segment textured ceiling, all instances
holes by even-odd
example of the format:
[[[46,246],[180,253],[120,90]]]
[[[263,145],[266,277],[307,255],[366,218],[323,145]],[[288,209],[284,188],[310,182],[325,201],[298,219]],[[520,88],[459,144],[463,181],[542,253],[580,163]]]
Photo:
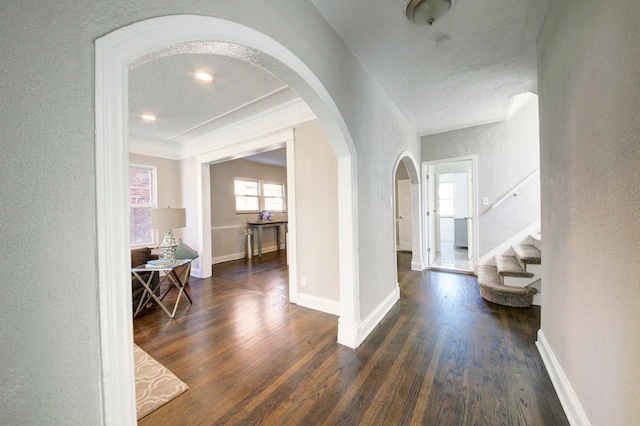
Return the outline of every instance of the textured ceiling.
[[[527,92],[537,93],[536,60],[535,42],[547,6],[548,0],[456,0],[448,14],[431,26],[414,24],[405,17],[406,0],[311,0],[391,99],[421,133],[432,133],[506,119],[513,96]]]
[[[457,0],[447,15],[433,26],[413,24],[405,16],[406,0],[311,0],[399,109],[421,134],[433,133],[506,119],[515,95],[537,91],[535,40],[549,0]],[[155,52],[134,62],[129,70],[129,88],[130,134],[135,137],[178,144],[185,143],[258,113],[296,99],[297,95],[280,80],[256,66],[260,62],[240,46],[216,43],[210,45],[176,45],[166,51]],[[206,71],[214,75],[214,81],[207,83],[193,78],[197,71]],[[146,112],[157,116],[157,121],[149,123],[139,117]]]
[[[241,59],[214,54],[188,53],[176,53],[143,61],[129,70],[129,118],[131,135],[161,141],[186,142],[239,120],[286,102],[298,97],[284,83],[272,75]],[[208,72],[215,77],[212,82],[204,82],[195,78],[195,73],[200,71]],[[148,122],[142,119],[141,114],[150,113],[157,117],[156,122]]]

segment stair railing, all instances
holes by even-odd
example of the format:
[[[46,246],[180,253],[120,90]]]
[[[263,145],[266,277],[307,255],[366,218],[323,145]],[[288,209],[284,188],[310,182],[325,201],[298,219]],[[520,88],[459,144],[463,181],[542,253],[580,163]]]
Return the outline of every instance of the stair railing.
[[[540,170],[539,168],[535,170],[516,185],[503,196],[480,215],[481,217],[489,211],[494,209],[503,202],[507,199],[513,196],[517,196],[519,195],[517,191],[521,187],[537,174],[538,174]]]

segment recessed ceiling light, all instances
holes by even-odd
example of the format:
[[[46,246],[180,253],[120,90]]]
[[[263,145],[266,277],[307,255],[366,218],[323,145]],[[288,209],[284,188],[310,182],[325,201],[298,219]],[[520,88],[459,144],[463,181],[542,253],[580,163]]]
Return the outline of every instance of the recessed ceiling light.
[[[196,74],[196,78],[203,81],[211,81],[213,80],[213,76],[207,73],[203,72],[199,72],[197,73]]]
[[[149,121],[155,121],[157,117],[151,114],[144,114],[141,116],[144,120]]]

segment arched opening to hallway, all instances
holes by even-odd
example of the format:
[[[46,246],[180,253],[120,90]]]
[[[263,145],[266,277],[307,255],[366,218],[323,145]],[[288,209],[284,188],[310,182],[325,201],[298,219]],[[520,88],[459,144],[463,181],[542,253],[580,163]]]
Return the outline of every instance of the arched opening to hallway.
[[[151,19],[122,28],[96,40],[96,89],[95,93],[96,123],[96,177],[97,234],[101,347],[103,408],[106,418],[115,423],[127,423],[135,412],[135,392],[133,386],[132,335],[131,314],[129,306],[130,290],[126,284],[129,276],[128,233],[127,169],[128,163],[127,70],[131,61],[153,51],[180,43],[197,42],[218,42],[239,44],[265,60],[264,66],[295,90],[304,93],[304,100],[316,114],[324,128],[339,129],[328,136],[338,160],[340,283],[340,317],[337,342],[353,347],[357,346],[356,326],[359,321],[357,270],[356,205],[353,201],[355,187],[353,145],[343,120],[329,94],[313,72],[294,55],[277,42],[243,25],[211,17],[180,15]],[[198,216],[195,233],[198,243],[196,247],[204,259],[211,258],[210,232],[204,232],[209,223],[205,214]],[[203,186],[202,179],[194,179],[198,197],[193,202],[202,213]],[[200,269],[201,277],[210,275],[210,263],[203,262]]]

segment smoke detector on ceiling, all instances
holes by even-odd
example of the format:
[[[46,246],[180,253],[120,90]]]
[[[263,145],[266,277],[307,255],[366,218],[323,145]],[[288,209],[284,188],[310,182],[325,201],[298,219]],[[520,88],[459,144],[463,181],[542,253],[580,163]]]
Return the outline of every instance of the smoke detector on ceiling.
[[[406,8],[406,16],[413,22],[419,24],[424,24],[433,25],[435,21],[440,20],[448,11],[452,6],[455,0],[410,0]]]

